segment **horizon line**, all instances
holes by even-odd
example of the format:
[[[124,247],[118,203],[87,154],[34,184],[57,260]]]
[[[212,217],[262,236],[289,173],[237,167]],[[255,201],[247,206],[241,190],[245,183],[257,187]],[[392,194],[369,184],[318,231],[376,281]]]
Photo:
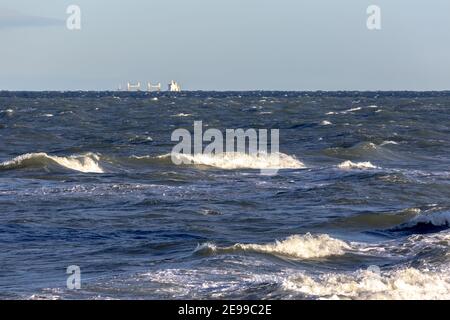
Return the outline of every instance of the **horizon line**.
[[[375,93],[380,92],[420,92],[424,93],[429,92],[450,92],[450,88],[448,89],[421,89],[417,90],[405,89],[366,89],[362,90],[354,89],[340,89],[326,90],[322,89],[306,90],[293,90],[285,89],[287,90],[277,89],[245,89],[241,90],[235,89],[228,89],[222,90],[218,89],[206,90],[202,89],[188,90],[183,90],[180,92],[172,92],[167,90],[161,91],[152,91],[142,90],[138,91],[112,90],[95,90],[77,89],[57,90],[53,89],[43,90],[26,90],[22,89],[18,90],[0,90],[0,93],[22,93],[26,92],[35,93],[78,93],[83,92],[88,93],[92,92],[119,93],[169,93],[173,94],[203,92],[299,92],[303,93],[312,92],[310,93],[319,92],[365,92],[369,93],[371,92]]]

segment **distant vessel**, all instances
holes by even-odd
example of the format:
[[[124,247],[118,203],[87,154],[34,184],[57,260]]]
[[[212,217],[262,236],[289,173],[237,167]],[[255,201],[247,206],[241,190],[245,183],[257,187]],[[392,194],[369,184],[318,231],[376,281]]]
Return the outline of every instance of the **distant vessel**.
[[[128,82],[126,86],[126,88],[122,89],[122,85],[119,85],[118,91],[120,91],[125,90],[129,92],[136,91],[141,91],[141,82],[134,83]],[[180,84],[173,80],[169,83],[168,87],[168,91],[171,92],[181,92],[181,88]],[[155,84],[150,83],[152,82],[147,82],[147,91],[150,92],[155,91],[160,92],[161,90],[161,83],[159,82]]]
[[[176,81],[172,80],[170,84],[168,86],[168,90],[171,92],[181,92],[181,87]]]

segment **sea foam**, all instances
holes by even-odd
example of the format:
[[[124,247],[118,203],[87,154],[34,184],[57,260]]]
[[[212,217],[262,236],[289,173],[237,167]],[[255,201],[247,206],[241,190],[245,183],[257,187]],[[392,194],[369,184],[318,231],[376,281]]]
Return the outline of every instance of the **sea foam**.
[[[424,271],[413,268],[402,268],[396,270],[378,274],[368,270],[363,270],[348,274],[346,273],[328,273],[316,278],[305,275],[298,275],[289,277],[284,280],[282,284],[283,289],[290,291],[298,292],[312,297],[316,297],[328,299],[362,299],[366,300],[383,299],[392,299],[397,300],[406,299],[410,300],[435,299],[450,299],[450,279],[447,271]]]

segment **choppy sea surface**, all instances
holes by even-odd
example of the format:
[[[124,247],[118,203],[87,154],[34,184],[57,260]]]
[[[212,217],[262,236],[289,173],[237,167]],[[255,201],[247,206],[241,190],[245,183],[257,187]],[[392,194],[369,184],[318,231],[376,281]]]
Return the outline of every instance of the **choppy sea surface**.
[[[0,92],[0,298],[5,299],[431,299],[450,299],[450,92],[374,92],[370,93],[350,92],[190,92],[178,94],[158,93],[76,92],[58,93]],[[274,176],[261,175],[259,170],[269,159],[236,154],[225,157],[193,157],[193,165],[174,165],[168,155],[176,143],[171,141],[171,133],[178,128],[192,129],[195,120],[203,121],[204,128],[231,129],[280,129],[281,170]],[[66,268],[72,264],[81,268],[81,290],[68,290]]]

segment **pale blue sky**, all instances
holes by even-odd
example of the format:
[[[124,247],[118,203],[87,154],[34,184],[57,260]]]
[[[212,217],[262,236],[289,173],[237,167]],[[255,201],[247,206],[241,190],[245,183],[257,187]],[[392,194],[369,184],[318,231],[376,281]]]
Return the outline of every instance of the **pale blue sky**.
[[[149,0],[0,0],[0,90],[95,90],[114,89],[128,81],[160,81],[165,85],[171,78],[178,80],[186,90],[251,90],[255,89],[294,90],[437,90],[450,89],[450,0],[380,0],[376,1],[356,0]],[[68,31],[65,26],[66,9],[69,4],[78,4],[82,11],[82,31]],[[366,9],[373,3],[382,8],[382,31],[369,31],[366,27]]]

